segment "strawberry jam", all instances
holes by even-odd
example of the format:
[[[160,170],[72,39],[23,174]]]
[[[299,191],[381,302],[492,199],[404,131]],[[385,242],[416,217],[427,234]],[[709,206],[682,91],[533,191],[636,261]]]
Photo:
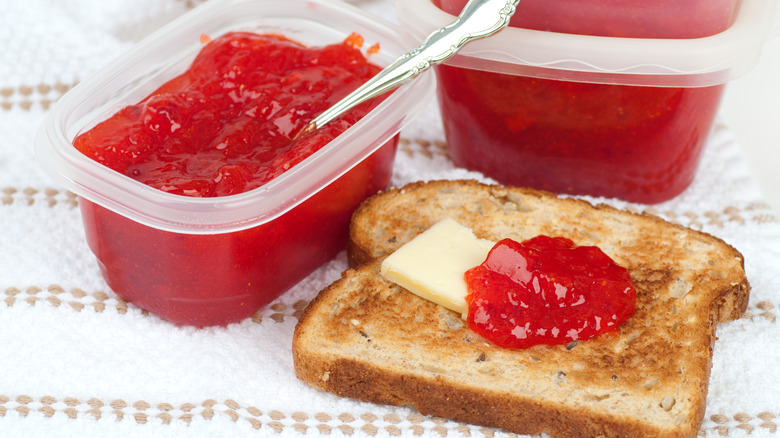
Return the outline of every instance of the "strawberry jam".
[[[305,47],[282,36],[236,32],[208,40],[189,68],[134,105],[129,105],[74,140],[75,147],[87,156],[120,173],[164,192],[190,197],[219,197],[241,193],[266,184],[317,151],[380,103],[376,98],[301,140],[292,142],[290,138],[314,117],[381,70],[367,60],[360,50],[361,39],[355,34],[342,43],[319,47]],[[80,202],[87,240],[110,287],[123,298],[173,323],[199,326],[222,325],[249,317],[344,248],[351,213],[367,197],[388,186],[397,142],[397,135],[350,170],[277,218],[245,229],[207,234],[173,232],[144,225],[83,198]]]
[[[635,309],[636,293],[628,271],[618,265],[598,248],[591,246],[577,246],[568,238],[539,236],[520,243],[509,239],[501,240],[493,247],[484,263],[467,271],[465,277],[468,287],[468,324],[471,329],[486,339],[503,348],[526,348],[539,344],[557,345],[590,338],[615,329],[632,315]]]
[[[166,83],[138,104],[125,107],[113,116],[75,139],[74,146],[91,158],[134,179],[166,192],[195,197],[210,197],[236,194],[261,186],[312,154],[349,127],[379,103],[381,99],[371,101],[310,135],[295,141],[290,139],[311,120],[379,71],[379,67],[369,63],[359,49],[362,39],[357,35],[349,36],[344,43],[317,48],[307,48],[282,36],[235,32],[217,38],[205,45],[186,72]]]
[[[703,149],[712,127],[723,92],[724,85],[697,87],[624,85],[611,79],[587,78],[590,83],[559,80],[555,68],[546,69],[537,76],[525,76],[486,62],[484,70],[445,65],[437,66],[438,94],[450,156],[456,165],[481,172],[506,185],[528,186],[559,193],[614,197],[640,203],[658,203],[672,198],[687,188],[694,178]],[[522,0],[509,25],[536,30],[613,38],[641,38],[684,39],[705,37],[724,31],[731,23],[738,3],[734,0],[662,0],[651,2],[636,0]],[[458,14],[467,0],[433,0],[434,4],[452,14]]]

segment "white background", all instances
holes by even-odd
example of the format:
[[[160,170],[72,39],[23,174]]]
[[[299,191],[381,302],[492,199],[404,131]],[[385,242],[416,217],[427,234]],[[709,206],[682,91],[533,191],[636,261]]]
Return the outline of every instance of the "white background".
[[[721,120],[729,127],[736,136],[748,165],[760,187],[765,198],[773,207],[775,215],[780,216],[780,36],[776,36],[766,44],[760,61],[749,73],[733,81],[727,86],[720,113]]]

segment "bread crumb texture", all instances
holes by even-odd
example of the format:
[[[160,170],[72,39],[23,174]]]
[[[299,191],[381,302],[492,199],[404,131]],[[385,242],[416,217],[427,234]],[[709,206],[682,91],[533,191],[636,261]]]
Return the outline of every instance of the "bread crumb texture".
[[[505,350],[488,343],[469,330],[457,315],[385,281],[373,270],[362,267],[348,275],[346,281],[360,282],[360,287],[334,286],[342,296],[328,300],[326,312],[312,312],[313,317],[329,319],[306,324],[317,332],[299,341],[319,376],[327,369],[328,381],[319,380],[314,386],[342,395],[391,405],[414,405],[422,412],[444,413],[451,397],[464,397],[463,405],[478,408],[485,387],[516,395],[504,407],[520,406],[529,411],[527,404],[538,403],[539,412],[559,412],[569,408],[573,417],[597,411],[608,417],[632,417],[631,422],[648,422],[660,427],[677,427],[698,416],[707,383],[713,322],[689,318],[682,320],[666,316],[690,308],[709,304],[690,296],[681,300],[670,297],[660,303],[647,298],[650,288],[667,276],[637,284],[639,300],[638,313],[617,331],[588,341],[559,346],[538,346],[525,350]],[[520,427],[519,433],[536,433],[548,430]],[[486,421],[473,414],[465,413],[474,422]],[[428,402],[435,403],[440,398],[441,406],[424,406]],[[425,392],[428,401],[421,401],[417,395]],[[409,378],[415,383],[403,388]]]

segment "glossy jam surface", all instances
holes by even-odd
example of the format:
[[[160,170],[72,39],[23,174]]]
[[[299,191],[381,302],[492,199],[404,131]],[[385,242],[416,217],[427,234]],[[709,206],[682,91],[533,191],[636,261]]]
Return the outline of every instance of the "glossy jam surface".
[[[479,171],[505,184],[533,187],[560,193],[615,197],[635,202],[656,203],[670,199],[682,192],[693,180],[703,148],[713,125],[723,90],[723,85],[698,88],[673,88],[584,83],[511,75],[442,65],[436,68],[439,100],[451,158],[456,165]],[[659,38],[696,38],[715,34],[729,28],[737,3],[733,0],[707,0],[647,2],[632,0],[524,0],[519,4],[511,25],[539,30],[614,37]],[[454,14],[459,12],[466,0],[434,0],[442,9]]]
[[[590,246],[577,246],[568,238],[540,236],[521,242],[505,239],[496,244],[483,264],[467,271],[465,276],[468,287],[468,326],[486,339],[503,348],[527,348],[538,344],[557,345],[590,338],[615,329],[633,314],[636,301],[636,293],[628,271],[618,265],[598,248]]]
[[[168,82],[137,104],[127,106],[108,119],[74,139],[74,146],[89,157],[123,174],[160,190],[181,195],[200,197],[224,196],[251,190],[274,178],[318,150],[358,120],[382,100],[378,98],[350,112],[342,118],[299,140],[290,140],[309,121],[378,72],[380,68],[368,61],[359,48],[360,38],[354,35],[342,43],[315,48],[306,47],[282,36],[236,32],[226,34],[207,43],[186,72]]]
[[[277,36],[235,33],[213,40],[203,48],[189,70],[165,84],[138,104],[129,106],[77,138],[74,145],[90,157],[126,175],[173,194],[202,197],[229,195],[262,185],[312,154],[378,103],[373,101],[302,141],[290,142],[289,137],[317,114],[379,70],[361,55],[354,36],[342,43],[311,49]],[[80,202],[87,240],[110,287],[123,298],[173,323],[198,326],[221,325],[247,318],[344,249],[350,215],[365,198],[388,186],[397,142],[397,135],[345,174],[291,210],[272,221],[245,230],[208,235],[174,233],[142,225],[82,198]]]

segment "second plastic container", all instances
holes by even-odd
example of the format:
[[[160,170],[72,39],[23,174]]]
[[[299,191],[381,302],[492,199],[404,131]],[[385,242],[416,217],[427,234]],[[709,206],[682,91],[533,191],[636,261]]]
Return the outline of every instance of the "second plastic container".
[[[702,151],[717,113],[725,83],[748,69],[756,61],[767,31],[773,5],[767,1],[707,0],[646,2],[618,0],[521,0],[509,28],[489,39],[473,43],[447,64],[437,67],[438,95],[451,158],[456,165],[480,171],[504,184],[527,186],[562,193],[615,197],[642,203],[655,203],[671,199],[689,186],[695,176]],[[466,0],[398,0],[396,4],[401,24],[418,36],[453,19]]]

